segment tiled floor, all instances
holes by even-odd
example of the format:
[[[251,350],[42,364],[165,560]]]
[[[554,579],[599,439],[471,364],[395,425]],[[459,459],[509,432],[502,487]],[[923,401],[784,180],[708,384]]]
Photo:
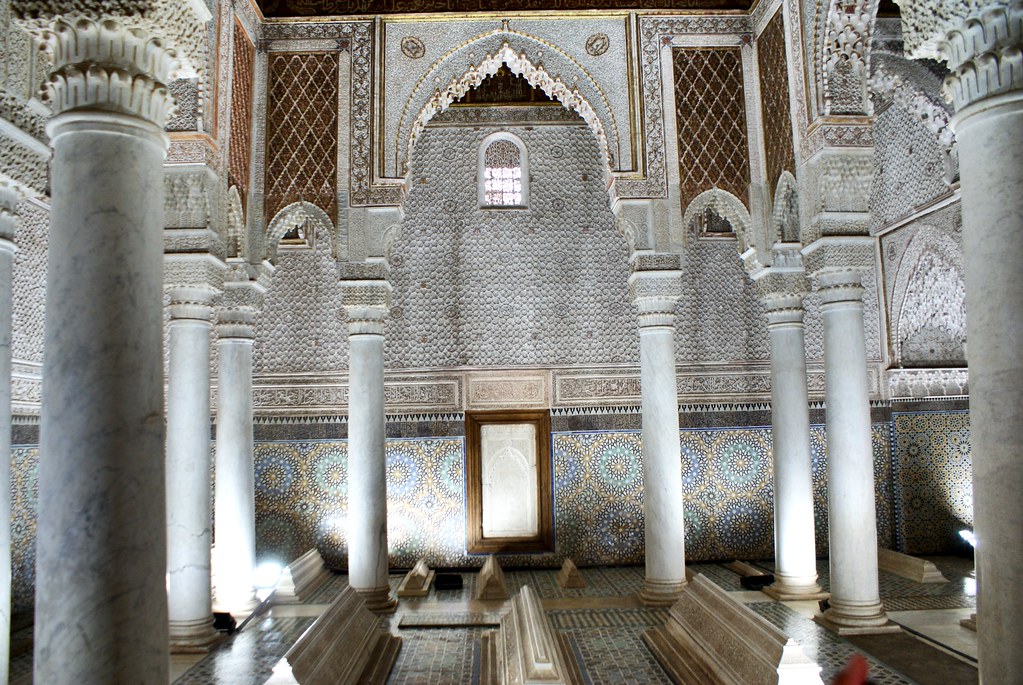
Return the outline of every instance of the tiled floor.
[[[567,635],[586,682],[592,685],[644,685],[670,682],[642,641],[643,630],[664,623],[668,610],[644,608],[634,597],[643,580],[643,567],[581,569],[588,587],[568,591],[557,586],[554,570],[505,571],[506,584],[513,593],[523,585],[531,585],[541,598],[554,629]],[[476,685],[479,681],[479,636],[496,622],[507,604],[472,600],[476,574],[464,573],[462,590],[435,592],[421,600],[403,601],[395,615],[381,619],[381,627],[403,637],[402,648],[388,682],[394,685]],[[179,659],[172,663],[172,682],[181,685],[263,685],[286,651],[344,587],[346,576],[336,575],[300,604],[277,606],[219,645],[208,656]],[[950,583],[923,585],[881,572],[880,592],[893,620],[907,627],[907,632],[942,646],[947,652],[967,662],[976,658],[976,634],[960,627],[957,621],[975,611],[975,588],[971,564],[960,559],[933,559]],[[810,620],[817,609],[815,602],[775,602],[762,593],[742,589],[737,574],[718,564],[693,564],[688,571],[700,573],[730,593],[732,597],[800,643],[808,656],[820,663],[825,684],[843,667],[858,648]],[[867,654],[872,681],[880,685],[907,685],[914,682]],[[20,674],[24,683],[32,665],[30,654],[12,662],[12,674]],[[822,587],[829,583],[826,560],[819,564]],[[390,578],[393,590],[402,578],[396,574]],[[771,562],[757,562],[762,569],[772,571]]]

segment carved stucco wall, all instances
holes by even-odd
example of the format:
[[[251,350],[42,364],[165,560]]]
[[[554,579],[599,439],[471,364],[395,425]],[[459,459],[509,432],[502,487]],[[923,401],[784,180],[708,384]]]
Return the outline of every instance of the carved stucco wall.
[[[883,236],[881,241],[885,286],[889,315],[888,337],[894,363],[899,366],[965,366],[966,319],[964,274],[962,260],[962,231],[960,205],[956,202],[919,218]]]
[[[331,255],[329,236],[313,235],[313,249],[283,249],[278,252],[277,268],[265,297],[263,307],[256,319],[256,336],[253,361],[255,374],[326,373],[336,372],[347,368],[347,328],[340,305],[341,296],[336,264]]]
[[[900,106],[893,104],[880,113],[874,124],[875,150],[875,173],[871,191],[871,226],[874,231],[911,213],[915,209],[946,193],[949,189],[943,178],[944,170],[943,153],[933,133],[923,126],[920,120]]]
[[[638,340],[635,316],[627,295],[627,249],[624,238],[617,233],[602,184],[599,151],[590,129],[580,125],[508,127],[523,141],[529,155],[530,189],[529,209],[480,210],[477,198],[477,162],[479,145],[495,128],[429,127],[416,147],[411,175],[412,183],[401,236],[392,248],[391,261],[394,304],[387,327],[386,364],[388,369],[458,366],[538,366],[584,364],[637,364]]]
[[[13,293],[13,310],[11,350],[13,363],[12,374],[12,399],[14,413],[37,413],[41,395],[41,366],[43,359],[43,334],[45,307],[46,270],[49,221],[49,212],[33,202],[22,202],[18,209],[20,219],[15,238],[18,249],[15,255],[12,289]]]

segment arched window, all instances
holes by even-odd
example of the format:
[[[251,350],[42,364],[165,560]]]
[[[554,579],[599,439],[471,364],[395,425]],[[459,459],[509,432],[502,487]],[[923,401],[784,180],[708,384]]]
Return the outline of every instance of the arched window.
[[[480,146],[479,175],[479,199],[481,207],[487,208],[508,207],[522,208],[528,206],[528,159],[524,145],[517,137],[506,133],[496,133],[487,137]]]

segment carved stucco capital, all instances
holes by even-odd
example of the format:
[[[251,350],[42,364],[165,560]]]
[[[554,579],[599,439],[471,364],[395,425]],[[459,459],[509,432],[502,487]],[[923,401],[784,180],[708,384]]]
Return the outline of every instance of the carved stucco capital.
[[[864,277],[874,269],[876,260],[874,239],[869,237],[834,237],[823,238],[804,248],[802,253],[807,272],[812,278],[825,306],[830,304],[846,301],[862,302]]]
[[[342,304],[348,323],[349,335],[383,335],[384,324],[390,311],[392,289],[391,284],[382,278],[371,280],[342,280],[341,296]]]
[[[206,41],[205,24],[213,18],[203,0],[11,0],[11,9],[14,19],[46,43],[52,41],[71,42],[70,46],[50,44],[54,50],[71,50],[65,64],[93,62],[98,65],[116,66],[123,60],[135,61],[134,47],[140,37],[143,44],[150,41],[168,56],[159,55],[160,61],[170,58],[171,64],[151,64],[146,73],[164,83],[177,76],[187,76],[199,73],[205,64]],[[84,32],[79,36],[74,30],[81,22],[105,26],[104,40],[112,40],[108,55],[113,61],[90,60],[86,54],[79,52],[82,48],[95,49],[96,45],[88,45],[90,27],[83,26]],[[60,25],[69,27],[73,30],[56,36]],[[128,34],[122,40],[117,36],[122,32]],[[158,56],[150,53],[146,61]]]
[[[255,339],[254,320],[262,306],[269,282],[274,270],[272,265],[265,261],[259,264],[251,264],[241,259],[232,258],[227,261],[227,269],[224,274],[223,292],[217,312],[217,330],[219,338],[228,338]]]
[[[630,298],[638,306],[639,327],[672,326],[674,319],[676,302],[682,294],[681,261],[678,254],[634,254],[631,263],[632,272],[628,280]]]
[[[214,313],[214,304],[220,293],[218,289],[199,283],[200,284],[173,285],[166,288],[170,299],[168,306],[172,325],[177,321],[195,321],[208,324],[212,322]]]
[[[943,90],[945,97],[959,110],[974,102],[993,96],[1023,89],[1023,0],[992,2],[988,0],[932,0],[928,2],[912,2],[900,0],[906,54],[914,58],[928,58],[946,61],[951,73],[945,80]]]
[[[13,247],[18,221],[18,207],[22,195],[18,188],[10,183],[0,181],[0,243],[6,243]]]

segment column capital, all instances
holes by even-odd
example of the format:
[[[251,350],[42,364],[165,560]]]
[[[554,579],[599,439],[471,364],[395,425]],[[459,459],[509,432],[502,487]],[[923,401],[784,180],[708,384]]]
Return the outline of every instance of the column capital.
[[[942,92],[958,111],[975,102],[993,96],[1023,89],[1023,3],[1018,0],[931,0],[924,2],[899,0],[906,54],[915,59],[928,58],[946,62],[951,73],[945,79]]]
[[[15,236],[18,220],[18,207],[22,195],[18,188],[12,184],[4,181],[0,181],[0,246],[13,250]]]
[[[874,270],[876,258],[876,239],[869,236],[828,236],[816,240],[802,249],[802,258],[807,275],[815,279],[823,272],[835,270],[839,271],[856,270],[863,274]]]
[[[341,298],[348,324],[349,335],[382,335],[391,304],[392,285],[385,279],[368,279],[366,280],[343,280]]]
[[[56,115],[76,111],[120,114],[143,119],[162,129],[169,118],[175,101],[167,86],[180,64],[173,50],[165,48],[159,38],[152,37],[115,19],[95,20],[82,17],[70,21],[58,15],[41,34],[42,41],[52,49],[54,65],[46,85],[51,107]],[[46,127],[52,138],[55,124],[52,120]]]
[[[681,295],[681,259],[677,254],[635,253],[630,261],[632,271],[628,280],[630,297],[639,310],[639,327],[668,326],[674,325],[675,304]]]
[[[253,339],[255,334],[253,326],[255,316],[261,308],[270,278],[274,270],[268,262],[253,265],[240,258],[230,258],[224,275],[223,294],[217,314],[217,330],[220,338],[228,338]]]
[[[755,281],[759,297],[765,308],[765,312],[769,328],[776,325],[795,324],[802,324],[804,312],[804,299],[809,289],[808,280],[803,272],[789,273],[769,269]]]
[[[214,306],[215,299],[220,295],[220,291],[205,284],[191,284],[189,285],[171,285],[166,287],[170,299],[168,307],[172,323],[179,321],[192,320],[210,324],[213,318]]]

